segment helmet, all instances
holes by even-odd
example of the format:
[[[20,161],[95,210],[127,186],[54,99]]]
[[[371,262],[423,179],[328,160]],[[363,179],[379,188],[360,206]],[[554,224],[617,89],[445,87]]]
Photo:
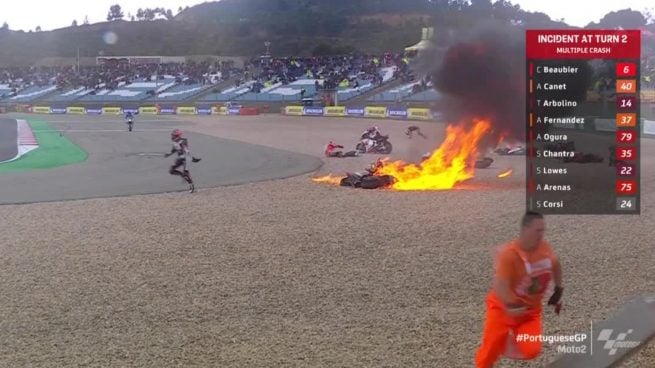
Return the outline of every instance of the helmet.
[[[176,129],[171,132],[171,138],[178,138],[182,136],[182,132],[178,129]]]

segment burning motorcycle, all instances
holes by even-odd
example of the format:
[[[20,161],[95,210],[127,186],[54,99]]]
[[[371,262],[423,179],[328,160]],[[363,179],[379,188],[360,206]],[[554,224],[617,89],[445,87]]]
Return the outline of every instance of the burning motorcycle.
[[[378,159],[367,168],[365,172],[346,173],[346,177],[340,180],[340,186],[348,186],[356,188],[369,189],[377,189],[392,186],[396,179],[389,175],[382,175],[376,174],[378,168],[380,168],[383,164],[382,160]]]

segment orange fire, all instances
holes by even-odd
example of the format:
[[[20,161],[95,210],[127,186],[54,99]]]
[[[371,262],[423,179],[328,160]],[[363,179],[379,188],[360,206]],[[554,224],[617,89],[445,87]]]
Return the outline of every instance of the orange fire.
[[[497,175],[498,178],[503,178],[508,177],[512,174],[512,170],[510,169],[507,170]]]
[[[402,161],[387,162],[375,172],[379,175],[392,175],[396,180],[392,187],[396,190],[444,190],[451,189],[457,184],[474,177],[474,164],[478,155],[478,146],[482,138],[490,131],[491,125],[487,119],[478,119],[473,122],[473,126],[469,130],[461,126],[455,126],[449,125],[446,130],[446,138],[439,148],[432,153],[430,157],[423,161],[420,165],[408,164]]]
[[[312,181],[318,183],[323,183],[335,185],[340,185],[340,183],[343,178],[343,176],[333,176],[329,174],[325,176],[312,178]]]

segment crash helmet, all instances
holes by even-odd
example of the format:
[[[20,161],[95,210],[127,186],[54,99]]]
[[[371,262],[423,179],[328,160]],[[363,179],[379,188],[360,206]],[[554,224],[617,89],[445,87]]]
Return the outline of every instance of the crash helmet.
[[[174,139],[178,139],[182,137],[182,132],[178,129],[176,129],[171,132],[171,139],[176,140]]]

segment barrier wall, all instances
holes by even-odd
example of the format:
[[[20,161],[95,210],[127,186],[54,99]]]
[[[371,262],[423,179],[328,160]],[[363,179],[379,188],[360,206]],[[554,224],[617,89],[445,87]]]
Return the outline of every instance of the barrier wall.
[[[86,109],[83,107],[67,107],[67,114],[78,114],[82,115],[86,114]]]
[[[50,108],[49,106],[33,106],[31,109],[32,114],[33,113],[44,114],[49,114],[51,113]]]
[[[176,112],[176,114],[181,115],[196,115],[197,113],[196,107],[191,107],[187,106],[185,107],[177,107]]]
[[[122,109],[119,107],[106,107],[102,108],[102,114],[105,115],[118,115],[122,114]]]
[[[150,115],[156,115],[160,112],[159,111],[157,107],[140,107],[139,110],[139,114]]]
[[[287,106],[283,110],[283,114],[299,116],[337,116],[360,117],[383,118],[419,120],[430,120],[438,115],[434,113],[429,109],[421,108],[388,107],[378,106],[346,107],[342,106],[318,107]]]

